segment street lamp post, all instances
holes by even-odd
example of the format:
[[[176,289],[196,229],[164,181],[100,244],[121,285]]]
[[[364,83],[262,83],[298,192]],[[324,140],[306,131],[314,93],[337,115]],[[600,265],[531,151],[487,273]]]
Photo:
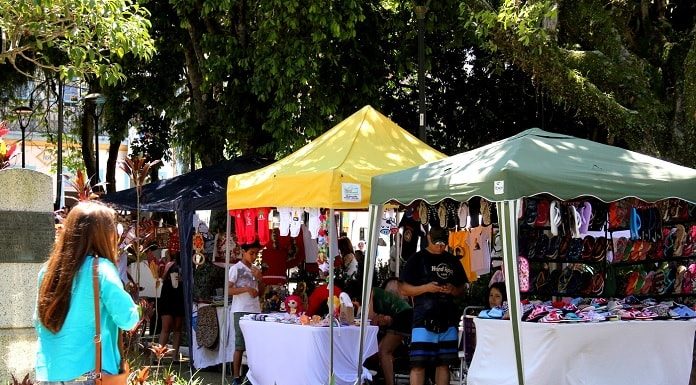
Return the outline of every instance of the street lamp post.
[[[62,140],[64,125],[64,85],[62,80],[58,77],[57,87],[58,103],[57,142],[57,157],[56,180],[56,199],[54,205],[54,210],[60,210],[63,206],[63,152],[62,154],[63,146]]]
[[[423,5],[416,5],[414,8],[417,18],[418,38],[418,78],[419,100],[419,126],[418,137],[424,142],[426,142],[426,124],[425,101],[424,65],[424,38],[425,18],[430,0],[429,0]]]
[[[12,110],[17,116],[21,131],[21,151],[22,155],[21,160],[21,167],[25,169],[25,132],[30,120],[30,117],[33,112],[32,108],[25,106],[19,106]]]
[[[93,115],[94,120],[95,140],[95,173],[96,183],[99,183],[100,179],[99,174],[99,119],[103,111],[104,106],[106,99],[102,94],[98,93],[91,93],[86,95],[84,99],[88,102],[96,104]]]

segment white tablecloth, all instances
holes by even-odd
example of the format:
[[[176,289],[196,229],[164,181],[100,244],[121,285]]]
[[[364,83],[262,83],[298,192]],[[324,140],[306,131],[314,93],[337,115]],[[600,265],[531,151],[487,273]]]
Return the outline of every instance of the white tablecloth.
[[[268,322],[240,320],[240,326],[244,335],[249,369],[247,376],[253,385],[326,385],[328,380],[330,348],[328,327],[316,327]],[[334,371],[337,385],[353,385],[356,379],[359,348],[359,328],[354,326],[334,328]],[[366,331],[364,350],[364,359],[377,352],[377,326],[369,326]],[[369,372],[364,368],[364,378],[370,379]]]
[[[566,324],[522,323],[523,362],[525,370],[525,384],[583,385],[596,384],[634,384],[669,385],[688,384],[691,370],[696,322],[686,321],[615,321],[596,323]],[[484,319],[475,319],[476,335],[476,348],[468,374],[467,385],[516,385],[516,368],[511,323],[507,321]]]
[[[192,336],[193,346],[190,353],[193,359],[194,367],[198,369],[204,368],[226,362],[232,362],[233,358],[235,339],[232,312],[228,320],[226,331],[222,329],[224,313],[224,307],[217,307],[216,310],[218,320],[219,336],[218,346],[213,350],[202,347],[198,347],[195,330],[191,330]],[[203,304],[199,306],[194,305],[193,316],[197,317],[197,309],[208,305]],[[225,350],[222,349],[222,341],[227,341]]]

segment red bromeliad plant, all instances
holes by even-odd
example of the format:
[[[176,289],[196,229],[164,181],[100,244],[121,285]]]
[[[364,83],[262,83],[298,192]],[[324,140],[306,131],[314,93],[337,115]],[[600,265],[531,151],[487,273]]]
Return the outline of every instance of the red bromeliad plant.
[[[140,264],[141,256],[146,252],[140,233],[140,203],[142,188],[148,177],[151,168],[160,162],[159,160],[147,161],[143,156],[130,155],[120,162],[119,166],[130,178],[136,190],[136,216],[134,246],[135,259],[138,267]],[[136,285],[140,287],[140,269],[136,269]]]
[[[149,371],[150,367],[146,366],[142,367],[136,371],[136,374],[132,382],[139,385],[143,385],[148,380],[149,376]]]
[[[77,192],[77,198],[69,196],[67,198],[80,201],[84,201],[96,199],[100,196],[93,191],[93,187],[102,186],[106,183],[100,183],[94,186],[90,185],[91,178],[88,179],[82,170],[78,170],[74,179],[68,178],[68,184]],[[56,225],[56,237],[62,229],[62,222],[67,214],[67,212],[62,209],[55,212],[54,213],[59,222]],[[2,151],[1,144],[0,145],[0,152]],[[2,134],[1,130],[0,134]]]
[[[10,167],[10,162],[13,157],[16,156],[15,149],[16,151],[16,143],[9,145],[2,139],[9,131],[7,127],[7,123],[3,121],[4,122],[0,122],[0,169],[4,169]]]
[[[69,179],[68,182],[71,187],[77,192],[77,198],[67,197],[71,199],[76,199],[79,201],[85,201],[95,199],[100,196],[93,191],[94,187],[100,186],[104,186],[106,182],[99,183],[93,187],[90,182],[92,178],[87,178],[85,172],[84,174],[82,170],[78,170],[74,179]]]

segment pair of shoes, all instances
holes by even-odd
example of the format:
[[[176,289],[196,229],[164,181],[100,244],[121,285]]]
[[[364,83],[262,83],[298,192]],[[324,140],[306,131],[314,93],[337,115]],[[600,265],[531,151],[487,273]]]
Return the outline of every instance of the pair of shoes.
[[[241,377],[235,377],[237,378],[233,378],[230,384],[233,385],[241,385],[245,383],[244,379]]]

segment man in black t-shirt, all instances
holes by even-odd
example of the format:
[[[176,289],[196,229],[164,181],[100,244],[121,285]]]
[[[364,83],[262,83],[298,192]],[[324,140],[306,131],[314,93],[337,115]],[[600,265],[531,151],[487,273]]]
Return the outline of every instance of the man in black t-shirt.
[[[403,274],[400,289],[403,294],[414,298],[412,339],[410,349],[411,370],[410,375],[410,385],[423,385],[425,377],[425,367],[431,365],[436,366],[436,385],[449,385],[449,365],[458,365],[458,334],[457,330],[460,314],[453,299],[462,295],[468,282],[464,269],[458,259],[446,250],[448,239],[448,230],[434,227],[428,232],[428,246],[415,254],[407,261]]]

